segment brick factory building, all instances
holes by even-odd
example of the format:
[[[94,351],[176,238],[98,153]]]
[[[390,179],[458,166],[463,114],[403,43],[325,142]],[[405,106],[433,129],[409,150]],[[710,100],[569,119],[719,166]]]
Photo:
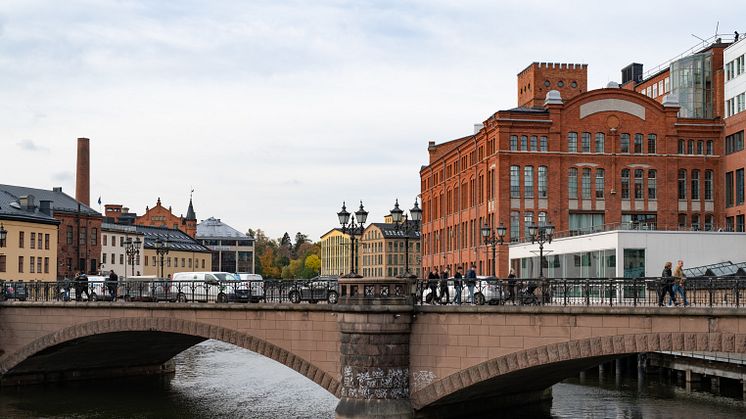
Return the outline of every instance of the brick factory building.
[[[552,222],[558,235],[582,233],[620,224],[653,229],[716,229],[724,226],[723,174],[724,124],[711,98],[707,109],[702,110],[690,101],[681,104],[675,94],[648,96],[637,92],[635,87],[651,80],[634,80],[632,88],[621,88],[613,81],[605,88],[587,91],[587,66],[583,64],[533,63],[518,75],[518,107],[497,112],[475,128],[474,134],[439,144],[429,142],[429,163],[420,170],[423,207],[422,238],[422,270],[453,268],[475,263],[479,274],[490,274],[492,254],[480,237],[480,226],[486,223],[494,228],[502,222],[507,227],[506,242],[527,241],[527,226],[533,223]],[[497,274],[502,277],[508,274],[508,246],[497,246]],[[695,118],[679,116],[681,108],[686,106],[686,114]],[[654,85],[666,90],[664,78]],[[718,89],[715,76],[708,89]],[[681,97],[687,97],[686,86],[681,86]],[[715,59],[706,62],[712,69]],[[722,48],[717,46],[721,59],[722,69]]]

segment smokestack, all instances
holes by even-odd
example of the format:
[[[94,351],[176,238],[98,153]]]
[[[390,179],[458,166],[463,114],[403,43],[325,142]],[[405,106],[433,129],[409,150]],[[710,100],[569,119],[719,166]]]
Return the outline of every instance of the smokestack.
[[[87,206],[90,206],[90,161],[89,138],[78,138],[77,147],[76,185],[76,199]]]

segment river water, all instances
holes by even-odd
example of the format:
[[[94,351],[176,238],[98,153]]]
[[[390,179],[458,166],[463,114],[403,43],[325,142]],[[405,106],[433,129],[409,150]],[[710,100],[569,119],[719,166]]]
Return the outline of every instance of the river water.
[[[3,389],[0,393],[0,417],[85,418],[211,418],[333,418],[337,400],[315,384],[285,366],[246,350],[217,341],[206,341],[176,356],[176,374],[171,377],[151,377],[91,382]],[[554,386],[552,403],[542,410],[516,409],[510,412],[502,411],[491,417],[621,418],[746,418],[746,404],[733,398],[713,396],[705,392],[687,393],[684,389],[650,380],[640,382],[634,377],[615,378],[589,374],[584,380],[572,379]]]

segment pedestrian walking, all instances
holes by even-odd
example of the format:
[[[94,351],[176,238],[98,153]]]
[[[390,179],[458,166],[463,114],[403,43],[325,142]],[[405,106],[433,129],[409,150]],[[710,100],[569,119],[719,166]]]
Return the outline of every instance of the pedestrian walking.
[[[681,297],[681,299],[685,307],[689,305],[686,294],[685,279],[686,276],[683,272],[683,260],[678,260],[677,265],[673,272],[674,281],[673,290],[674,294]]]
[[[440,304],[449,304],[450,294],[449,296],[448,281],[449,274],[447,268],[443,271],[442,271],[439,283],[440,283],[440,298],[439,300]]]
[[[115,270],[110,270],[109,278],[107,283],[107,287],[112,298],[112,302],[117,300],[118,276],[114,271]]]
[[[658,306],[664,306],[664,302],[666,294],[668,294],[670,299],[669,305],[676,302],[676,297],[673,290],[673,285],[674,281],[671,268],[673,264],[668,260],[664,265],[663,270],[661,274],[660,284]]]
[[[430,293],[428,297],[426,297],[426,302],[433,304],[437,303],[437,290],[438,276],[435,270],[431,270],[428,276],[428,286],[430,290]]]
[[[462,267],[458,266],[454,278],[454,291],[455,289],[454,303],[460,305],[462,302],[463,278]]]
[[[510,300],[515,306],[515,291],[517,279],[515,274],[514,269],[511,268],[508,277],[508,287],[509,295],[508,300]]]
[[[474,297],[474,289],[476,285],[476,281],[477,277],[476,272],[476,268],[474,264],[472,264],[467,274],[466,284],[468,289],[469,297],[469,301],[471,304],[475,304]]]
[[[87,275],[82,272],[79,272],[75,279],[75,285],[76,301],[82,301],[82,294],[85,293],[88,300],[90,300],[90,292],[88,288],[88,280]]]

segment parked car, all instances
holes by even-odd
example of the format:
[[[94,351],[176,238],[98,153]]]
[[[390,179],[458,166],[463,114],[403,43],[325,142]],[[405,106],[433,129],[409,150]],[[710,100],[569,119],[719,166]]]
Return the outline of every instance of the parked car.
[[[240,280],[236,274],[224,272],[180,272],[174,274],[170,283],[166,285],[164,290],[154,294],[157,299],[161,299],[160,292],[166,291],[163,299],[185,302],[194,301],[203,302],[214,301],[219,303],[234,302],[249,302],[250,292],[248,285]]]
[[[262,276],[258,274],[239,273],[237,274],[241,281],[246,282],[250,292],[249,301],[255,303],[263,300],[266,301],[265,297],[264,284],[264,280]]]
[[[337,304],[339,297],[339,285],[336,277],[317,277],[305,282],[296,282],[290,288],[288,294],[288,298],[292,303],[296,304],[302,301],[307,301],[311,303],[316,303],[320,301],[325,301],[331,304]]]

